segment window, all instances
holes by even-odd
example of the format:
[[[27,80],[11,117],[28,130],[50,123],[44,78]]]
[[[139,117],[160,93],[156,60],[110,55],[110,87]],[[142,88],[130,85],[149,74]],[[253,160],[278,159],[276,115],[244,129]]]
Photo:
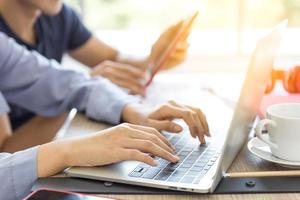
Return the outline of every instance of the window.
[[[248,58],[254,47],[258,38],[263,35],[282,20],[287,18],[289,21],[289,27],[286,32],[281,48],[281,57],[288,58],[291,64],[299,63],[300,47],[300,41],[298,38],[300,35],[300,0],[66,0],[66,2],[75,7],[82,17],[85,24],[103,40],[116,47],[126,52],[143,55],[149,52],[151,45],[156,39],[161,31],[172,24],[192,13],[195,9],[199,10],[200,14],[196,22],[190,37],[190,49],[189,54],[191,63],[186,64],[183,68],[177,70],[181,72],[197,72],[202,71],[206,72],[233,71],[238,71],[247,66]],[[286,65],[287,59],[283,59],[284,64],[276,64],[277,66]],[[229,63],[225,68],[224,63]],[[210,66],[205,68],[198,66]]]

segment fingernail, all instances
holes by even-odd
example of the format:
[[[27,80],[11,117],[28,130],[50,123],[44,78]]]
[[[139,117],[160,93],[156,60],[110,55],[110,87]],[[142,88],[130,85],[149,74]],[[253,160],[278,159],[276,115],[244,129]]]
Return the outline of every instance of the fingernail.
[[[154,160],[153,162],[155,166],[158,166],[159,164],[157,160]]]
[[[174,125],[173,130],[175,131],[173,132],[178,132],[182,131],[182,127],[178,125]]]
[[[174,159],[173,160],[174,162],[178,162],[179,161],[179,157],[177,156],[173,156]]]
[[[205,140],[201,138],[201,140],[199,137],[199,140],[201,144],[205,144],[207,142]]]

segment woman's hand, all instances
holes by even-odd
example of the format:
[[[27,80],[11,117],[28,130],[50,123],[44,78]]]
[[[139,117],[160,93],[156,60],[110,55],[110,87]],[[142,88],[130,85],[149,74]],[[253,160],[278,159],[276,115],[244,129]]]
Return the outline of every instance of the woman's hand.
[[[151,53],[148,59],[148,63],[150,64],[155,63],[159,60],[161,56],[172,42],[178,33],[181,29],[183,25],[183,21],[181,21],[174,25],[172,26],[162,33],[159,38],[153,45],[151,51]],[[188,36],[190,32],[190,29],[187,29],[180,41],[178,43],[175,50],[170,56],[163,69],[169,69],[174,67],[181,63],[185,60],[187,52],[189,46],[187,40]]]
[[[38,173],[39,177],[44,177],[52,175],[62,170],[67,167],[74,166],[96,166],[105,165],[127,160],[134,160],[144,162],[155,167],[158,163],[150,155],[158,156],[171,162],[176,162],[180,159],[174,155],[174,147],[170,144],[166,138],[153,128],[127,124],[121,124],[121,125],[105,130],[98,134],[83,138],[56,142],[46,144],[39,147],[38,160]]]
[[[69,166],[90,166],[105,165],[127,160],[134,160],[144,162],[153,166],[157,165],[156,161],[147,153],[158,156],[171,162],[177,162],[178,158],[174,154],[174,149],[167,139],[160,134],[159,132],[152,128],[128,124],[121,124],[121,125],[102,131],[102,134],[97,134],[87,138],[77,141],[72,144],[72,152],[69,158]]]
[[[105,61],[100,64],[94,67],[91,72],[91,76],[101,76],[107,78],[112,82],[117,85],[124,88],[128,89],[131,94],[135,94],[144,95],[145,91],[144,85],[145,73],[141,68],[126,64],[117,62],[109,61]]]
[[[130,104],[124,107],[122,115],[123,120],[130,123],[152,127],[160,131],[164,130],[169,132],[173,132],[177,133],[182,131],[182,127],[172,121],[175,119],[183,119],[189,127],[190,132],[193,138],[199,137],[198,138],[201,143],[205,143],[205,136],[210,136],[209,129],[205,116],[202,111],[198,108],[193,107],[179,104],[173,101],[169,101],[169,102],[154,109],[144,106],[140,104]]]

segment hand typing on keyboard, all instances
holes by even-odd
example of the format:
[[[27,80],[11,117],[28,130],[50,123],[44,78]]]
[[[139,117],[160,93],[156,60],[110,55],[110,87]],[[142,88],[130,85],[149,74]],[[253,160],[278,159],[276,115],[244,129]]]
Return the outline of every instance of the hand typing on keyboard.
[[[188,126],[190,131],[191,136],[195,138],[198,137],[200,143],[205,143],[205,136],[210,136],[209,129],[205,116],[202,111],[198,108],[193,107],[179,104],[173,101],[169,101],[168,103],[162,105],[157,108],[153,109],[145,106],[141,104],[128,104],[123,110],[122,117],[124,121],[131,123],[145,126],[152,127],[160,131],[166,131],[171,132],[178,133],[182,131],[182,127],[174,122],[172,121],[175,119],[183,119]]]
[[[60,143],[67,150],[63,150],[67,155],[63,157],[66,158],[67,166],[100,166],[115,163],[126,160],[134,160],[146,163],[150,166],[155,166],[160,165],[158,161],[154,159],[150,155],[162,158],[170,162],[175,163],[180,159],[175,155],[174,148],[168,140],[156,130],[154,128],[146,127],[124,123],[120,125],[101,131],[101,134],[95,134],[87,137],[75,139],[63,142]]]
[[[198,184],[204,175],[209,171],[211,167],[218,158],[219,157],[219,153],[215,146],[210,144],[205,144],[199,145],[190,139],[186,133],[178,135],[167,133],[163,133],[164,136],[169,139],[170,143],[176,148],[176,154],[180,159],[178,162],[174,163],[168,161],[164,159],[157,157],[153,158],[159,163],[158,166],[152,167],[146,164],[142,163],[137,166],[133,171],[129,173],[129,176],[137,178],[151,179],[170,182],[177,182],[194,184]]]

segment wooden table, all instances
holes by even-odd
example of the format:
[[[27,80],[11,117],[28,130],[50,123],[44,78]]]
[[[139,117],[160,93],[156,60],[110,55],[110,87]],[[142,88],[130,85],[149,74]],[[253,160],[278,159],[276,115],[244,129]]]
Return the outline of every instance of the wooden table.
[[[160,199],[182,199],[186,200],[193,199],[227,200],[238,199],[266,199],[279,200],[283,199],[287,200],[292,199],[300,199],[300,194],[296,193],[285,193],[283,194],[247,194],[225,195],[209,195],[205,194],[195,195],[161,195],[157,196],[149,195],[107,195],[105,196],[121,199],[141,200]],[[245,145],[233,163],[228,172],[244,172],[257,171],[282,170],[283,168],[279,166],[256,157],[250,153]],[[102,130],[110,126],[105,124],[90,121],[86,117],[81,114],[77,114],[66,131],[65,138],[72,137],[80,136]],[[154,94],[159,90],[155,89],[150,93]],[[158,102],[165,97],[158,97]],[[196,81],[192,81],[194,86]],[[177,80],[175,79],[168,79],[171,80]],[[151,101],[154,100],[150,97]],[[191,80],[189,77],[187,80]],[[209,78],[210,81],[213,78]]]

